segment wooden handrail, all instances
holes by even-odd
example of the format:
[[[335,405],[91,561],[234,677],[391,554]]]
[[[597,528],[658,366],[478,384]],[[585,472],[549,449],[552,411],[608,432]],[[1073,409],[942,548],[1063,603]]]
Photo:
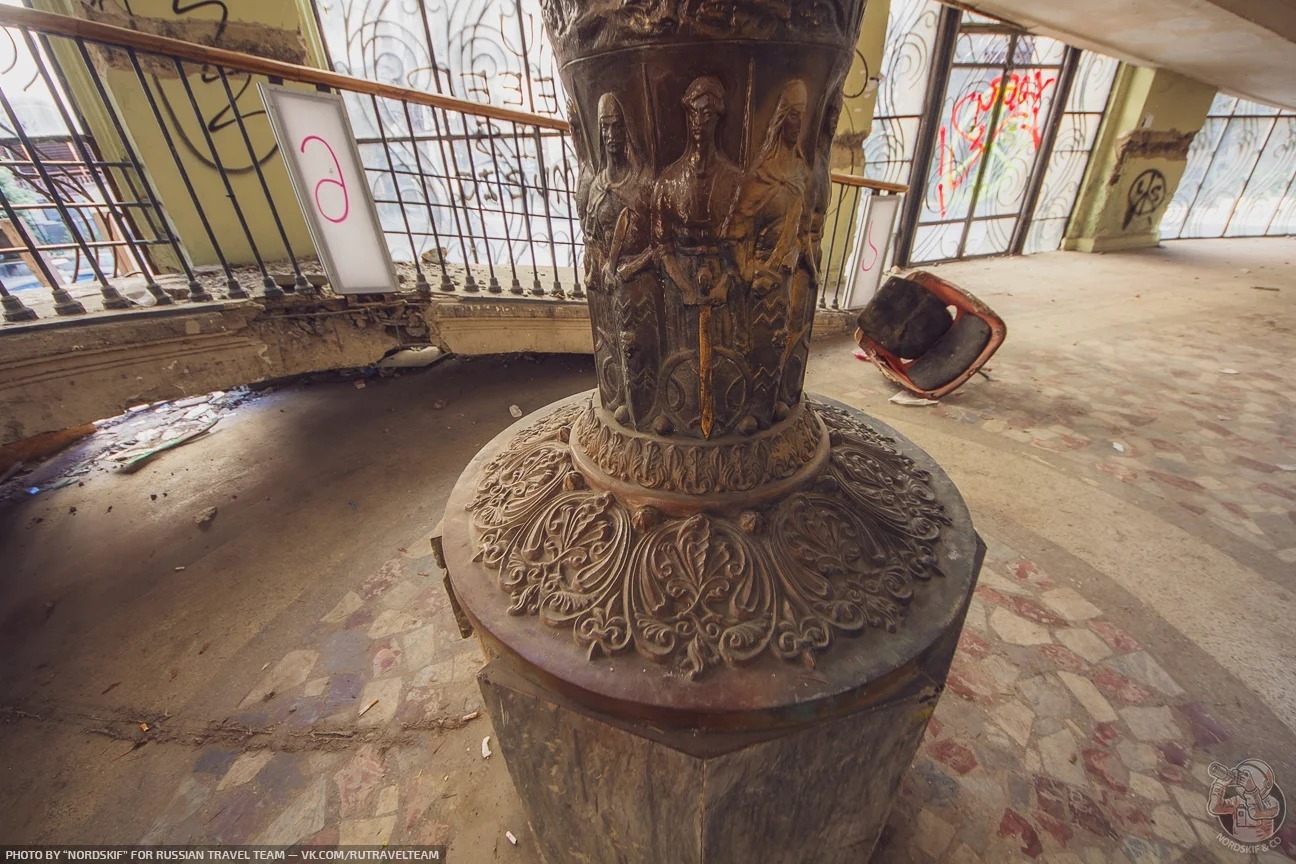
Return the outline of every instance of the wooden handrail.
[[[260,75],[400,100],[493,119],[566,131],[569,125],[559,118],[508,109],[381,83],[330,71],[261,57],[138,31],[114,25],[17,6],[0,5],[0,26],[21,27],[50,35],[81,38],[106,45],[129,48]]]
[[[899,194],[907,193],[909,189],[908,185],[875,180],[856,175],[839,172],[832,172],[831,178],[833,182],[848,186],[863,188],[886,193]]]
[[[456,112],[565,132],[571,131],[568,122],[560,118],[504,108],[382,83],[344,74],[166,37],[86,19],[17,6],[0,5],[0,26],[20,27],[50,35],[84,39],[104,45],[129,48],[294,82],[318,85],[444,109]],[[896,194],[908,192],[908,185],[883,182],[851,174],[832,172],[832,181],[843,185]]]

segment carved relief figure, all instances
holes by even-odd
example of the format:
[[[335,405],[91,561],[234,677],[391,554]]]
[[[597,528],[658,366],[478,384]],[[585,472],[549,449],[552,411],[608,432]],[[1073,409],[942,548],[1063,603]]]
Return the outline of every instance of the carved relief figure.
[[[801,299],[794,287],[794,275],[807,253],[807,196],[811,172],[801,141],[808,96],[804,82],[796,78],[784,85],[763,143],[729,217],[728,233],[738,242],[740,274],[751,290],[751,344],[752,374],[751,415],[742,421],[754,429],[786,416],[788,405],[776,405],[779,379],[789,338],[790,317]]]
[[[809,352],[809,341],[821,280],[819,268],[822,260],[822,237],[831,195],[831,147],[842,108],[840,81],[836,81],[829,89],[834,94],[826,107],[815,148],[819,156],[811,175],[802,221],[804,251],[799,267],[793,276],[789,307],[789,336],[779,384],[779,400],[789,406],[799,401]]]
[[[661,371],[662,405],[668,416],[654,427],[661,432],[699,428],[704,438],[731,428],[746,401],[746,364],[739,353],[720,347],[733,344],[738,327],[730,295],[739,281],[732,243],[723,230],[743,173],[718,146],[717,133],[726,108],[724,87],[716,77],[702,76],[692,82],[682,98],[688,127],[684,153],[659,175],[653,194],[651,235],[654,249],[621,267],[623,279],[655,260],[669,289],[679,293],[667,325],[668,356]]]
[[[637,422],[646,416],[656,398],[652,379],[660,356],[657,346],[659,291],[651,274],[635,275],[624,281],[616,272],[622,258],[642,254],[648,243],[647,213],[650,183],[627,128],[624,109],[614,93],[605,93],[598,102],[599,166],[583,195],[577,196],[586,238],[586,280],[590,290],[591,316],[595,324],[595,355],[601,400],[607,409],[618,413],[621,422]]]

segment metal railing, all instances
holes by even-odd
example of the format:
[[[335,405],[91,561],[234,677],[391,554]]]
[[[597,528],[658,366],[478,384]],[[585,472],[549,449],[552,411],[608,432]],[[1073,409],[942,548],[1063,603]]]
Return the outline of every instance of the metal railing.
[[[582,240],[576,205],[576,156],[565,120],[492,106],[38,10],[0,5],[0,25],[15,54],[33,67],[30,87],[40,87],[62,124],[63,135],[38,137],[23,109],[0,92],[0,294],[6,322],[148,305],[313,293],[324,281],[254,85],[261,80],[342,93],[402,289],[427,298],[437,292],[581,299]],[[835,173],[833,196],[825,227],[820,306],[837,308],[854,217],[863,194],[904,192],[903,187]]]

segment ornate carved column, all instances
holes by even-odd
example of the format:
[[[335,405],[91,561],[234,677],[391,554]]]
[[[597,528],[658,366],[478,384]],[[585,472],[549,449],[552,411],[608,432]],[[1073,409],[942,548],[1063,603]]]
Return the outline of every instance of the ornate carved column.
[[[579,188],[598,387],[526,417],[482,450],[465,471],[448,504],[443,545],[453,593],[491,658],[480,679],[502,751],[548,861],[725,862],[755,857],[783,862],[861,861],[873,847],[944,681],[983,552],[959,494],[930,458],[892,430],[851,408],[801,393],[819,278],[819,240],[829,199],[828,151],[864,0],[542,0],[548,31],[561,65],[581,168]]]

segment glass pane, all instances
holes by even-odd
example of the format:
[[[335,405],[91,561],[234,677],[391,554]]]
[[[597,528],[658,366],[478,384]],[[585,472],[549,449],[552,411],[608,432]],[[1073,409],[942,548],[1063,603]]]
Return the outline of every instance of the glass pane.
[[[976,207],[976,217],[1019,213],[1043,135],[1056,87],[1057,71],[1048,69],[1030,69],[1011,72],[1003,86],[1002,104],[987,155],[988,161]]]
[[[887,37],[881,68],[881,79],[875,116],[920,115],[931,67],[931,52],[941,8],[934,0],[894,0],[890,8]]]
[[[1086,168],[1089,156],[1088,151],[1063,151],[1055,150],[1050,161],[1035,211],[1035,219],[1060,218],[1064,219],[1069,216]]]
[[[1263,151],[1239,201],[1225,232],[1226,236],[1264,236],[1296,171],[1296,116],[1277,119]]]
[[[915,232],[913,248],[910,256],[912,264],[929,263],[956,258],[964,226],[962,222],[937,225],[920,225]]]
[[[1068,101],[1067,110],[1071,112],[1089,112],[1100,113],[1104,111],[1108,97],[1119,63],[1116,59],[1092,52],[1085,51],[1082,56]]]
[[[1175,239],[1180,237],[1191,206],[1197,195],[1215,149],[1228,121],[1224,119],[1211,117],[1206,120],[1201,130],[1197,133],[1189,150],[1185,172],[1178,185],[1175,194],[1162,219],[1160,227],[1161,239]]]
[[[1258,157],[1260,148],[1274,121],[1262,118],[1235,118],[1227,120],[1227,126],[1195,200],[1180,233],[1181,237],[1220,237]]]
[[[990,121],[1002,80],[997,69],[956,68],[951,71],[950,84],[940,115],[941,123],[937,130],[928,182],[920,222],[959,218],[967,215],[971,206],[972,188],[988,141]]]
[[[1054,151],[1073,152],[1077,151],[1087,154],[1092,147],[1101,123],[1101,114],[1075,114],[1067,113],[1061,118],[1054,144]]]
[[[1031,224],[1023,250],[1025,254],[1056,251],[1060,246],[1066,227],[1068,219],[1062,218],[1037,219]]]
[[[1208,116],[1217,117],[1224,117],[1231,116],[1234,108],[1239,101],[1237,97],[1229,96],[1223,93],[1217,93],[1208,112]]]
[[[918,118],[879,117],[875,119],[872,131],[863,146],[865,163],[862,175],[873,179],[884,180],[888,182],[907,183],[919,122]]]
[[[888,36],[883,55],[877,103],[870,133],[863,145],[865,162],[862,174],[869,178],[900,183],[908,183],[931,63],[931,51],[941,7],[932,0],[895,0],[889,9]]]
[[[962,257],[970,257],[1007,253],[1016,220],[1015,216],[988,220],[975,220],[970,223],[966,245]]]
[[[1032,66],[1049,65],[1057,66],[1062,62],[1066,47],[1065,43],[1047,37],[1034,35],[1023,35],[1018,37],[1018,43],[1015,53],[1015,62],[1019,65],[1028,65]]]
[[[981,33],[960,33],[955,43],[954,64],[966,64],[1002,66],[1006,59],[1011,37],[1003,34]]]
[[[1296,188],[1290,185],[1280,205],[1268,232],[1269,236],[1275,236],[1296,234]]]
[[[558,115],[565,101],[548,40],[544,38],[539,0],[498,3],[494,0],[458,0],[446,3],[394,3],[381,0],[315,0],[321,35],[335,70],[377,81],[551,115]]]
[[[1035,163],[1036,150],[1028,136],[1016,135],[1003,135],[990,149],[986,170],[981,182],[974,215],[978,217],[1019,214]]]
[[[1235,107],[1233,111],[1233,116],[1273,116],[1279,113],[1277,109],[1261,103],[1250,100],[1242,99],[1238,99]]]

